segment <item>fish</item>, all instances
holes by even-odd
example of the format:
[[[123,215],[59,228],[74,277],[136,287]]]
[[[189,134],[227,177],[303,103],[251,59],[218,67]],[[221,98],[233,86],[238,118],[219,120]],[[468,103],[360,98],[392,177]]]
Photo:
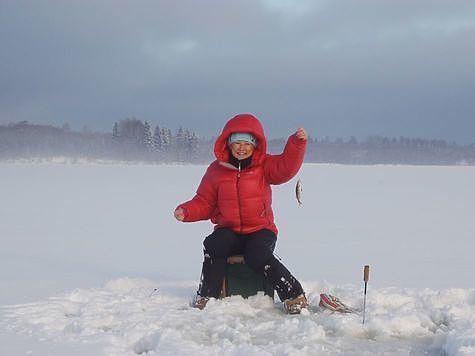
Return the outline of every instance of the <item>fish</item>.
[[[295,189],[296,198],[299,204],[299,205],[303,205],[302,200],[302,194],[303,190],[301,180],[299,179],[298,178]]]

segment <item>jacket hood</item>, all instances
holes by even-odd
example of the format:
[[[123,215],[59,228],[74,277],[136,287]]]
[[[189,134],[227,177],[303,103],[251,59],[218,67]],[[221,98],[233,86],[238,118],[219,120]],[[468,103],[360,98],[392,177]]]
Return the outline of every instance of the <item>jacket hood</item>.
[[[220,135],[217,139],[214,146],[214,153],[218,161],[228,162],[230,153],[227,147],[227,140],[232,133],[239,132],[246,132],[250,133],[256,137],[258,141],[257,145],[254,150],[252,164],[262,163],[265,157],[267,144],[263,128],[259,120],[254,116],[250,114],[238,114],[229,120],[225,125]]]

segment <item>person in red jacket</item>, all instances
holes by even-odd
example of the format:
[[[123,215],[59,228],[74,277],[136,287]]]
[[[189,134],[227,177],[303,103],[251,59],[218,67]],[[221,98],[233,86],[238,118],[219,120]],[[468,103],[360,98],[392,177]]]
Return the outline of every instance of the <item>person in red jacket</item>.
[[[301,167],[306,149],[307,137],[305,129],[300,128],[289,137],[282,154],[274,155],[266,153],[266,139],[262,125],[256,117],[250,114],[239,114],[228,121],[214,144],[215,161],[211,163],[202,179],[195,196],[175,209],[174,216],[178,221],[191,222],[210,219],[215,225],[213,233],[204,239],[204,259],[199,289],[194,301],[194,306],[203,309],[210,297],[219,297],[228,257],[242,253],[246,264],[259,274],[263,274],[275,289],[287,312],[292,313],[299,313],[302,307],[307,307],[307,301],[301,284],[273,254],[278,233],[272,209],[272,185],[285,183],[295,176]]]

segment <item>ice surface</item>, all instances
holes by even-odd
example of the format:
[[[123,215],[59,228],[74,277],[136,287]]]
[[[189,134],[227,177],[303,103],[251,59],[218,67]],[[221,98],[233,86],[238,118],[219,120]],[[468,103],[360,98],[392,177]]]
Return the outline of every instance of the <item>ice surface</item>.
[[[33,164],[0,164],[0,301],[2,305],[0,324],[0,354],[67,355],[133,355],[137,354],[160,355],[240,355],[389,354],[475,354],[475,294],[473,274],[475,267],[475,218],[475,167],[353,166],[325,165],[304,165],[299,176],[303,185],[303,206],[299,208],[294,191],[296,178],[288,184],[274,188],[274,208],[280,233],[276,252],[295,275],[302,280],[311,304],[317,305],[319,292],[331,292],[350,305],[362,308],[362,267],[371,264],[366,323],[361,325],[361,315],[342,315],[322,312],[293,316],[283,315],[266,296],[256,296],[247,300],[237,297],[211,302],[203,312],[189,308],[188,302],[196,288],[201,262],[201,241],[212,228],[208,222],[185,224],[176,222],[171,214],[175,206],[192,196],[206,167],[179,165]]]

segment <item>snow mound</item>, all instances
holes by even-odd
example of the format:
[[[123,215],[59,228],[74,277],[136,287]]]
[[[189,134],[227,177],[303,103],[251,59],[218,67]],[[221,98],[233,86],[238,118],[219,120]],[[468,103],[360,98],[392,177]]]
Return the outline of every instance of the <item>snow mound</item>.
[[[120,278],[107,283],[103,288],[74,290],[66,294],[33,303],[3,306],[1,327],[14,332],[23,333],[54,342],[91,343],[102,345],[101,353],[109,355],[223,355],[309,355],[325,353],[362,354],[402,354],[417,353],[464,355],[475,354],[475,289],[420,290],[388,288],[373,290],[368,294],[365,326],[359,314],[336,314],[318,309],[318,294],[323,291],[336,294],[355,308],[362,308],[362,294],[360,289],[352,285],[334,286],[321,282],[304,282],[313,310],[298,316],[284,315],[271,299],[261,294],[247,299],[235,296],[219,300],[211,300],[203,311],[188,307],[196,286],[194,282],[159,283],[143,279]]]

